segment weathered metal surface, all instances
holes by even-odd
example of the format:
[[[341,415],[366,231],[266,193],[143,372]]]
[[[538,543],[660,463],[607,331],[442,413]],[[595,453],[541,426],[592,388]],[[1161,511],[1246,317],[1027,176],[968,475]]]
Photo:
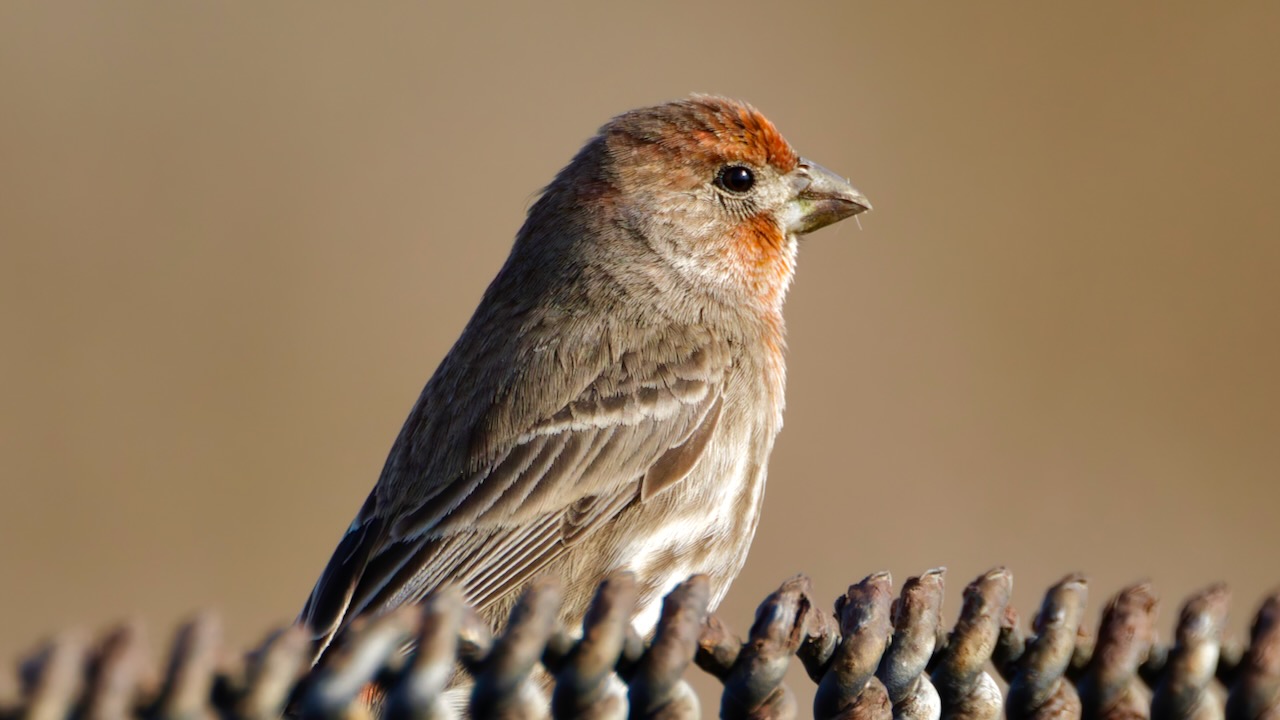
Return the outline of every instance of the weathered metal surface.
[[[441,718],[697,718],[708,714],[736,720],[802,717],[896,720],[983,720],[1004,715],[1014,720],[1098,719],[1103,720],[1280,720],[1280,591],[1263,600],[1246,646],[1224,645],[1224,625],[1230,597],[1224,585],[1210,586],[1185,601],[1172,647],[1158,645],[1154,629],[1159,603],[1149,583],[1124,588],[1108,602],[1096,634],[1082,627],[1088,588],[1084,576],[1069,575],[1049,589],[1029,629],[1023,629],[1011,604],[1012,574],[998,567],[969,584],[958,620],[949,633],[940,628],[944,571],[935,569],[907,581],[896,599],[888,573],[871,574],[836,600],[832,613],[815,600],[808,577],[792,577],[761,603],[745,640],[708,612],[708,584],[696,575],[667,596],[656,632],[648,643],[628,623],[636,596],[633,578],[622,572],[605,579],[578,632],[556,626],[561,591],[553,580],[534,581],[496,634],[483,624],[455,590],[443,590],[419,606],[356,622],[317,668],[306,667],[310,634],[301,626],[279,629],[239,662],[225,663],[218,618],[203,614],[177,630],[163,673],[152,669],[142,629],[132,624],[113,629],[96,644],[73,632],[51,640],[20,665],[21,698],[0,710],[0,719],[168,720],[377,717],[405,720]],[[703,712],[686,678],[693,663],[723,683],[720,707]],[[783,678],[794,657],[818,686],[813,708],[801,708]],[[992,671],[1008,681],[1008,694],[1002,693]]]

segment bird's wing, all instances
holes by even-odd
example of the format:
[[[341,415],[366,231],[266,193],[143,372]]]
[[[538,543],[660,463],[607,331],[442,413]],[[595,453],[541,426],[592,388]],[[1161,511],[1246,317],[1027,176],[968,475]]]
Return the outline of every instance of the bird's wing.
[[[718,422],[722,406],[721,391],[731,358],[726,344],[704,336],[695,346],[664,342],[648,354],[626,353],[603,366],[579,393],[491,449],[472,450],[486,457],[471,470],[458,473],[452,482],[424,482],[429,491],[414,507],[383,508],[376,488],[340,544],[303,610],[302,618],[317,631],[320,651],[352,617],[416,601],[446,581],[459,585],[470,602],[480,610],[520,586],[559,555],[633,503],[645,501],[685,478],[701,455]],[[429,392],[418,403],[430,402]]]

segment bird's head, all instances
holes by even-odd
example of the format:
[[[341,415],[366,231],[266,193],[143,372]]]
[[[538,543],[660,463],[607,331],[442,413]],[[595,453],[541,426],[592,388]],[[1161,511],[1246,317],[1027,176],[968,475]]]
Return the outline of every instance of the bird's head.
[[[639,238],[665,267],[674,269],[678,278],[733,302],[779,309],[793,275],[797,237],[869,209],[869,201],[843,178],[798,155],[768,119],[750,105],[722,97],[697,95],[681,100],[630,111],[611,119],[548,189],[599,230],[589,235],[610,243],[619,232]]]

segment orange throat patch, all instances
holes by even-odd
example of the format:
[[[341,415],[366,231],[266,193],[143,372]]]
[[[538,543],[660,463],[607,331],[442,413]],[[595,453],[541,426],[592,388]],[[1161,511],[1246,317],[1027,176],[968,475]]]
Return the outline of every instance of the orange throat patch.
[[[779,312],[794,273],[794,248],[778,225],[771,217],[761,214],[747,219],[741,224],[732,238],[729,253],[732,271],[741,278],[764,308]]]

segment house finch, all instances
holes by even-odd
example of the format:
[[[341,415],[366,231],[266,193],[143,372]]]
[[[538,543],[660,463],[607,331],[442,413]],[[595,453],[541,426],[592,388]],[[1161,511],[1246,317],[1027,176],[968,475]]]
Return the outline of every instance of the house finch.
[[[543,573],[563,580],[565,619],[580,618],[601,578],[616,568],[633,570],[640,596],[635,623],[644,632],[655,624],[662,596],[693,573],[710,576],[714,608],[744,563],[761,509],[768,457],[782,422],[785,382],[783,301],[793,276],[798,237],[871,207],[844,179],[797,155],[768,120],[749,105],[719,97],[698,96],[628,112],[610,120],[554,179],[530,210],[508,257],[465,329],[426,385],[394,444],[379,480],[339,544],[300,615],[316,630],[319,655],[351,618],[417,601],[445,582],[459,585],[468,601],[493,622],[506,614],[525,582]]]

